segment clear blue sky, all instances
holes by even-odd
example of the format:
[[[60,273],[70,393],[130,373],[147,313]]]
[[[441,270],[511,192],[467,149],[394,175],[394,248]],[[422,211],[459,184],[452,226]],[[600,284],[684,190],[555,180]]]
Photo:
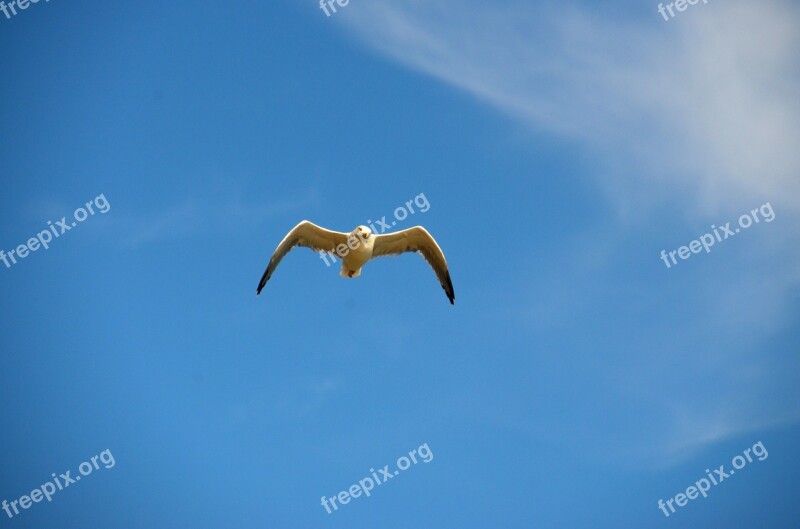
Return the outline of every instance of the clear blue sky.
[[[0,249],[8,252],[102,193],[111,205],[8,269],[0,261],[0,500],[13,501],[107,448],[116,462],[10,519],[0,510],[2,527],[218,528],[502,528],[787,527],[797,524],[800,429],[799,124],[797,6],[787,2],[701,2],[665,22],[652,2],[572,2],[547,6],[522,2],[355,0],[328,18],[314,0],[262,2],[97,2],[56,0],[34,4],[0,25]],[[410,255],[371,262],[357,280],[345,280],[307,249],[290,253],[258,299],[255,287],[277,242],[302,218],[342,231],[386,215],[422,192],[431,205],[397,226],[425,225],[446,252],[457,297],[452,308],[423,259]],[[319,503],[426,442],[435,456],[330,515]],[[656,507],[760,440],[770,453],[667,518]],[[668,269],[659,257],[769,201],[776,216]]]

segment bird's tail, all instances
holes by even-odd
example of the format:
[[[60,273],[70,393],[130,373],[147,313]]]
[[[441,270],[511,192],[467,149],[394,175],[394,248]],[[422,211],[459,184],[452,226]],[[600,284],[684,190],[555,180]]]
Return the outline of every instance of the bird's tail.
[[[355,271],[351,270],[344,265],[343,265],[340,271],[340,275],[343,277],[348,278],[355,278],[359,276],[360,276],[361,272],[361,268],[360,268],[356,270]]]

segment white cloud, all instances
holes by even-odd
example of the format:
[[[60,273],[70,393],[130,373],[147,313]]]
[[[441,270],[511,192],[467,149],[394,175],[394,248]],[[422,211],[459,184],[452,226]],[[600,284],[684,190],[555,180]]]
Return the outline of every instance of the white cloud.
[[[489,3],[470,0],[427,2],[416,0],[371,0],[346,14],[353,31],[375,48],[410,66],[459,87],[503,111],[538,128],[581,142],[597,152],[607,169],[623,174],[622,181],[608,181],[613,198],[625,200],[635,192],[661,196],[664,190],[692,191],[698,199],[692,205],[701,213],[720,213],[730,201],[784,198],[790,206],[800,203],[800,148],[800,109],[798,67],[800,63],[800,37],[795,29],[800,21],[798,6],[778,1],[734,1],[695,6],[666,23],[654,9],[635,13],[639,19],[620,23],[622,6],[608,6],[615,12],[604,17],[573,6],[543,8],[524,2]]]

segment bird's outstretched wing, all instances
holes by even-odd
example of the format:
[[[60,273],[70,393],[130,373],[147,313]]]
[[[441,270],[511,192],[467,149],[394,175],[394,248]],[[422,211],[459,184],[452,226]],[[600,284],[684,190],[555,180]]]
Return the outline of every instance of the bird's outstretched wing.
[[[257,295],[259,294],[285,255],[295,246],[307,247],[315,250],[334,251],[338,245],[347,242],[348,234],[327,230],[308,221],[304,220],[289,232],[278,246],[273,254],[257,288]]]
[[[444,254],[432,236],[421,225],[398,232],[382,235],[374,235],[373,257],[389,255],[396,255],[407,252],[419,252],[433,269],[450,302],[454,304],[455,295]]]

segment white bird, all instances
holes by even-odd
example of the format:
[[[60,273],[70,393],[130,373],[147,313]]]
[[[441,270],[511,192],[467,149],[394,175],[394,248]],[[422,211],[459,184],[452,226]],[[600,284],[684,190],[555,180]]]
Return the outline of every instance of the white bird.
[[[328,230],[304,220],[291,230],[275,250],[257,288],[257,296],[261,292],[282,259],[294,246],[300,246],[337,255],[342,258],[343,263],[340,276],[350,278],[358,277],[363,266],[374,257],[399,254],[407,252],[418,252],[423,256],[434,271],[451,304],[454,304],[455,295],[444,254],[432,236],[423,227],[418,226],[397,232],[383,235],[373,235],[369,228],[362,225],[355,228],[350,234]]]

